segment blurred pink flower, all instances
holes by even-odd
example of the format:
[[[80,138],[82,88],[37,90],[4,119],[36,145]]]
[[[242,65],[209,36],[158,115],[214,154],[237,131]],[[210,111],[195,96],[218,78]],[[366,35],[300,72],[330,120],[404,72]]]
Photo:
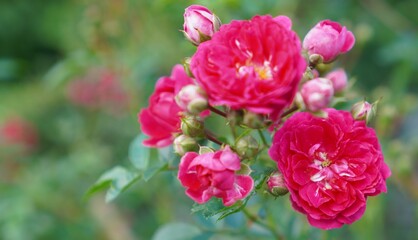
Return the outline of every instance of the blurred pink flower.
[[[68,96],[70,101],[77,105],[92,109],[99,109],[115,113],[117,113],[128,108],[129,101],[128,92],[124,90],[116,74],[108,70],[96,70],[89,71],[87,75],[80,79],[71,82],[68,86]]]
[[[36,129],[32,125],[32,124],[23,119],[19,117],[12,117],[4,121],[0,126],[0,147],[17,147],[21,149],[22,153],[27,153],[34,150],[38,144],[38,135]]]
[[[339,54],[348,52],[353,47],[355,42],[355,38],[352,32],[347,30],[345,26],[341,26],[338,22],[334,22],[329,20],[323,20],[316,25],[308,32],[303,41],[303,48],[307,50],[310,55],[314,54],[318,54],[322,56],[325,63],[330,62],[336,58]]]
[[[245,109],[255,113],[270,114],[273,119],[277,118],[280,114],[292,101],[296,93],[298,85],[307,64],[301,54],[301,48],[300,41],[296,33],[290,30],[291,22],[289,18],[282,16],[275,18],[268,16],[256,16],[249,20],[235,20],[228,24],[222,25],[219,31],[214,34],[212,39],[199,45],[196,52],[191,60],[191,69],[199,85],[204,89],[208,96],[210,105],[225,105],[233,109]]]
[[[344,90],[347,86],[348,80],[346,72],[342,68],[338,68],[338,69],[332,71],[325,76],[325,78],[330,79],[333,85],[334,91],[335,92],[340,92]]]
[[[385,163],[379,142],[373,129],[366,126],[365,121],[355,121],[349,112],[332,109],[327,109],[328,117],[324,118],[316,117],[310,113],[306,112],[297,113],[287,120],[282,127],[276,133],[273,139],[273,145],[269,150],[269,154],[273,160],[277,162],[278,166],[284,177],[286,185],[291,193],[290,197],[293,207],[298,211],[306,215],[311,225],[323,229],[339,228],[344,224],[350,224],[361,218],[366,208],[366,201],[368,196],[374,196],[386,191],[386,179],[391,175],[391,171]]]
[[[221,198],[225,206],[233,205],[235,202],[246,197],[250,193],[253,188],[254,182],[250,176],[246,175],[237,175],[235,172],[241,169],[239,156],[226,147],[225,149],[219,151],[206,153],[200,155],[194,152],[188,152],[182,157],[179,168],[178,177],[181,183],[186,189],[186,194],[195,201],[200,204],[207,202],[212,197]]]

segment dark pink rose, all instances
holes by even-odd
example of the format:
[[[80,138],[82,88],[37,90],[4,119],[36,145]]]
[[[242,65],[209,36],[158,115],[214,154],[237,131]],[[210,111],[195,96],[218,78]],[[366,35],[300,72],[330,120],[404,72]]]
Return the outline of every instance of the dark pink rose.
[[[365,121],[355,121],[349,112],[332,109],[325,109],[328,114],[328,118],[320,118],[306,112],[297,113],[287,120],[282,127],[276,133],[273,139],[273,144],[269,151],[271,158],[277,162],[279,169],[282,173],[290,193],[290,199],[294,208],[298,211],[306,215],[311,225],[323,229],[339,228],[344,224],[350,224],[359,219],[365,211],[367,197],[376,195],[382,192],[386,192],[386,179],[391,175],[391,171],[385,163],[379,143],[374,130],[366,126]]]
[[[205,40],[209,40],[214,33],[219,29],[220,25],[220,21],[210,10],[203,6],[197,5],[192,5],[185,9],[184,18],[184,23],[183,27],[186,38],[196,45],[198,45]]]
[[[336,58],[339,54],[348,52],[353,47],[355,42],[355,38],[352,32],[347,30],[346,27],[342,26],[337,22],[335,22],[328,20],[321,21],[313,28],[308,32],[303,41],[303,48],[307,50],[310,55],[314,54],[318,54],[322,56],[325,63],[330,62]]]
[[[267,114],[272,114],[272,118],[276,118],[293,100],[300,80],[307,64],[301,54],[300,41],[295,33],[290,30],[291,24],[290,19],[283,16],[275,18],[268,16],[256,16],[250,20],[244,21],[235,21],[221,26],[220,31],[215,33],[210,40],[199,45],[196,52],[191,61],[191,69],[199,85],[206,91],[211,105],[225,105],[235,109],[246,109],[254,113]]]
[[[164,147],[170,145],[174,139],[174,134],[180,132],[180,118],[182,110],[175,102],[175,96],[180,91],[183,86],[190,84],[193,82],[191,78],[189,78],[181,65],[175,65],[173,69],[170,77],[162,77],[157,81],[155,89],[149,100],[149,106],[146,108],[141,110],[138,115],[138,119],[140,123],[142,132],[151,138],[144,141],[143,144],[149,147]]]
[[[236,201],[245,198],[250,193],[253,188],[254,183],[252,178],[247,175],[237,175],[236,171],[241,169],[239,156],[227,147],[223,150],[205,153],[200,155],[194,152],[188,152],[182,157],[179,168],[178,177],[181,183],[186,189],[186,194],[195,201],[200,204],[207,202],[212,197],[221,198],[225,206],[233,205]]]

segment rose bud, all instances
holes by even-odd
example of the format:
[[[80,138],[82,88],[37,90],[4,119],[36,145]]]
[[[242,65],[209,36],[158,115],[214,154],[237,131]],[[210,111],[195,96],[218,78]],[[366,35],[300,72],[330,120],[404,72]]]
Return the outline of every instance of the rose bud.
[[[289,191],[286,186],[284,180],[283,175],[280,173],[276,171],[271,174],[268,179],[267,182],[268,189],[271,194],[276,197],[282,196],[288,193]]]
[[[327,74],[325,77],[326,78],[330,80],[331,80],[332,84],[333,84],[334,92],[342,92],[347,86],[347,84],[348,80],[347,75],[343,68],[339,68]]]
[[[235,146],[236,148],[236,152],[243,158],[251,158],[257,155],[257,154],[259,150],[259,145],[257,141],[251,136],[244,136],[237,141]]]
[[[175,153],[176,153],[181,156],[182,156],[188,152],[195,152],[199,150],[199,147],[196,141],[192,138],[188,136],[181,134],[183,135],[180,135],[176,138],[174,139],[173,146]]]
[[[198,86],[191,84],[182,88],[175,98],[176,102],[180,107],[181,108],[191,114],[196,115],[200,114],[202,111],[208,108],[208,102],[206,93]]]
[[[330,103],[333,97],[334,91],[332,83],[329,79],[323,78],[316,78],[307,82],[302,86],[301,93],[305,106],[309,111],[316,112],[322,109],[327,107]]]
[[[193,43],[194,45],[198,45],[203,42],[211,39],[212,35],[219,30],[221,23],[218,17],[211,12],[210,10],[203,6],[197,5],[192,5],[185,9],[184,18],[184,23],[183,27],[184,29],[184,33],[187,39]]]
[[[366,101],[362,101],[353,105],[351,109],[351,113],[354,119],[359,120],[364,120],[367,122],[366,123],[371,119],[374,114],[375,109],[375,105],[376,103],[371,104]]]
[[[304,39],[303,44],[303,48],[307,50],[310,55],[314,54],[318,54],[322,56],[324,63],[328,63],[334,60],[339,54],[348,52],[353,46],[355,42],[355,38],[352,32],[347,30],[345,26],[341,26],[338,22],[334,22],[329,20],[323,20],[308,32]]]
[[[202,121],[196,117],[192,116],[186,116],[181,119],[181,129],[183,133],[184,134],[193,138],[203,138],[205,135],[204,125],[203,121]]]

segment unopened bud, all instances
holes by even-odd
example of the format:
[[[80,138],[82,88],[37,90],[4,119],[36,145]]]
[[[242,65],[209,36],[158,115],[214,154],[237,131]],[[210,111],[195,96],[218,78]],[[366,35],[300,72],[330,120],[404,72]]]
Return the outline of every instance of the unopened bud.
[[[208,102],[206,93],[198,86],[196,85],[191,84],[183,87],[176,96],[175,99],[179,107],[191,114],[196,115],[200,114],[202,111],[207,109],[208,107]]]
[[[199,149],[199,147],[195,139],[192,138],[183,134],[174,139],[173,146],[175,152],[181,156],[188,152],[197,152]]]
[[[194,76],[191,70],[190,66],[191,62],[191,58],[189,57],[188,57],[184,59],[183,64],[184,69],[186,73],[189,77],[194,78]]]
[[[273,172],[269,177],[267,181],[267,184],[269,192],[270,193],[274,196],[277,197],[282,196],[288,193],[289,192],[285,184],[284,179],[282,174],[278,172]]]
[[[302,86],[301,93],[305,106],[309,111],[316,112],[324,108],[328,107],[333,97],[334,91],[332,83],[329,79],[323,78],[316,78],[307,82]]]
[[[363,120],[367,122],[365,123],[368,123],[375,113],[375,109],[378,102],[377,100],[375,103],[371,104],[366,101],[362,101],[353,105],[351,109],[351,113],[354,119],[359,120]]]
[[[325,78],[330,79],[333,85],[334,91],[335,92],[340,92],[344,90],[347,86],[347,84],[348,80],[347,75],[343,68],[339,68],[327,74]]]
[[[205,136],[204,125],[203,121],[199,120],[197,117],[191,116],[186,116],[181,119],[181,129],[183,133],[184,134],[190,137],[195,138],[202,138]]]
[[[313,54],[309,56],[309,65],[313,67],[317,66],[319,64],[323,63],[323,57],[321,55],[317,54]]]
[[[250,158],[255,157],[258,153],[259,149],[259,145],[256,139],[255,139],[251,136],[245,136],[237,140],[235,147],[236,147],[236,152],[243,158]]]
[[[244,115],[243,120],[243,124],[250,128],[255,129],[259,129],[263,127],[264,127],[264,118],[262,115],[251,112],[246,112]]]
[[[210,10],[203,6],[197,5],[192,5],[185,9],[184,18],[184,23],[183,27],[184,29],[184,33],[187,39],[193,43],[194,45],[198,45],[203,42],[211,39],[212,35],[219,30],[221,23],[218,17],[210,11]]]

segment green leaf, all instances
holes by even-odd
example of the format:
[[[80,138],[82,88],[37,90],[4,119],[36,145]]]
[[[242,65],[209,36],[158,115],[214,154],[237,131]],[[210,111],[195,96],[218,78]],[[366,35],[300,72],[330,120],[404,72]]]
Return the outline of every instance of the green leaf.
[[[140,170],[146,170],[148,167],[150,156],[150,148],[144,146],[142,143],[145,140],[146,136],[142,134],[139,134],[132,142],[130,145],[129,150],[129,158],[132,163],[135,167],[136,168]]]
[[[188,224],[179,222],[180,223],[171,223],[164,225],[157,230],[152,239],[153,240],[191,240],[195,237],[199,235],[202,231],[200,229],[193,225]]]
[[[106,196],[106,201],[108,202],[114,200],[119,194],[125,190],[131,185],[140,179],[142,177],[136,172],[130,171],[125,168],[120,166],[117,166],[106,172],[101,175],[101,176],[91,188],[86,192],[85,199],[96,193],[105,189],[108,189]]]

